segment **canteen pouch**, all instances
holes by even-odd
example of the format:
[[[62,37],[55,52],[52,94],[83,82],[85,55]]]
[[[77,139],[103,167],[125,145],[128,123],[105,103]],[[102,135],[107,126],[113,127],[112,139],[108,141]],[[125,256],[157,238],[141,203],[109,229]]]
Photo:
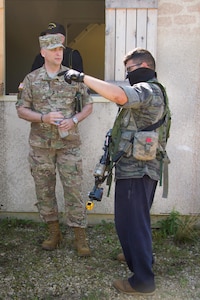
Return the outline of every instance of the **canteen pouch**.
[[[152,160],[156,158],[156,156],[158,145],[159,136],[157,132],[153,131],[138,131],[140,132],[136,132],[134,136],[133,147],[133,157],[137,159],[138,160],[147,161]]]

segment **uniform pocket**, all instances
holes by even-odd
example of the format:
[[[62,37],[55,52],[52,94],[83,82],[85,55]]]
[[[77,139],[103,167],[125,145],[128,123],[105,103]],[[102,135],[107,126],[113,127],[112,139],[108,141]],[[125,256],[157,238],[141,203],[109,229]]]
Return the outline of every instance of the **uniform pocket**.
[[[134,136],[133,151],[133,157],[137,159],[138,160],[147,161],[152,160],[156,158],[156,156],[158,145],[158,133],[153,131],[139,131],[141,132],[136,132]]]

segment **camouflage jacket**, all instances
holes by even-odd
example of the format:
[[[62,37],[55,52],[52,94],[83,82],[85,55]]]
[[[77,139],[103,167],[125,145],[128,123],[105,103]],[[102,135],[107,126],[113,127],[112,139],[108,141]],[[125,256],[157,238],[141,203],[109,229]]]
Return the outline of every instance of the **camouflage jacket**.
[[[137,130],[145,128],[157,122],[161,118],[164,111],[164,98],[161,90],[156,84],[144,82],[142,82],[132,86],[122,87],[127,96],[128,100],[126,104],[122,107],[124,112],[122,117],[120,126],[121,136],[118,151],[122,150],[124,144],[132,138]],[[150,161],[144,161],[136,160],[133,156],[131,147],[128,152],[124,155],[116,165],[115,176],[116,179],[139,178],[144,177],[142,176],[147,175],[155,180],[160,180],[160,162],[158,158]]]
[[[71,118],[75,113],[75,95],[78,90],[81,93],[83,98],[83,106],[93,101],[88,92],[88,88],[82,83],[78,83],[72,82],[72,84],[65,83],[63,76],[52,78],[49,77],[44,67],[44,66],[28,74],[23,81],[23,88],[20,99],[19,98],[15,106],[23,106],[37,112],[44,114],[55,111],[61,111],[65,118]],[[38,123],[32,122],[29,140],[30,145],[42,148],[54,148],[58,149],[62,148],[72,140],[78,144],[80,144],[80,140],[77,126],[74,128],[66,138],[60,138],[58,131],[57,126],[44,123]],[[61,71],[67,70],[67,68],[61,65]]]

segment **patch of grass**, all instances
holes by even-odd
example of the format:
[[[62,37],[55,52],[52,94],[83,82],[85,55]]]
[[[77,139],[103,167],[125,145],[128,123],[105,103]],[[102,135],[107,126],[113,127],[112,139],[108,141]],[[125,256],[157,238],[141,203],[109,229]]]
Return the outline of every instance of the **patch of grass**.
[[[179,216],[180,218],[180,213],[174,210],[169,214],[169,216],[167,218],[157,222],[157,226],[159,227],[160,233],[163,238],[165,238],[169,236],[175,235],[178,229],[178,228],[180,221]]]
[[[185,243],[194,241],[197,237],[198,239],[199,232],[196,227],[199,216],[183,216],[180,220],[179,225],[176,232],[174,236],[174,241],[178,243]]]
[[[14,218],[6,218],[4,219],[0,219],[0,227],[2,231],[10,229],[23,228],[36,228],[41,227],[45,228],[46,226],[46,224],[42,222],[40,222],[38,223],[31,220],[18,219]]]
[[[194,241],[198,236],[199,235],[199,231],[198,231],[196,226],[199,219],[199,215],[195,216],[181,216],[181,214],[174,210],[169,214],[169,216],[162,220],[157,222],[156,225],[159,229],[154,230],[153,233],[154,238],[158,241],[164,239],[162,238],[172,237],[175,243],[186,243]]]
[[[187,287],[188,283],[188,279],[183,277],[181,277],[179,283],[180,281],[180,286],[183,287]]]

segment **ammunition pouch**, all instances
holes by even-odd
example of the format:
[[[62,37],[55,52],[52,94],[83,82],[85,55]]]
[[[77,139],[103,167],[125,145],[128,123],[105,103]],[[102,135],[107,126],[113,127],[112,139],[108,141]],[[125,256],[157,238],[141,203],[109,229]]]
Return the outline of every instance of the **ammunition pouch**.
[[[147,161],[155,159],[157,153],[159,136],[157,132],[153,131],[139,131],[134,134],[133,148],[133,157],[137,159],[138,160]]]

